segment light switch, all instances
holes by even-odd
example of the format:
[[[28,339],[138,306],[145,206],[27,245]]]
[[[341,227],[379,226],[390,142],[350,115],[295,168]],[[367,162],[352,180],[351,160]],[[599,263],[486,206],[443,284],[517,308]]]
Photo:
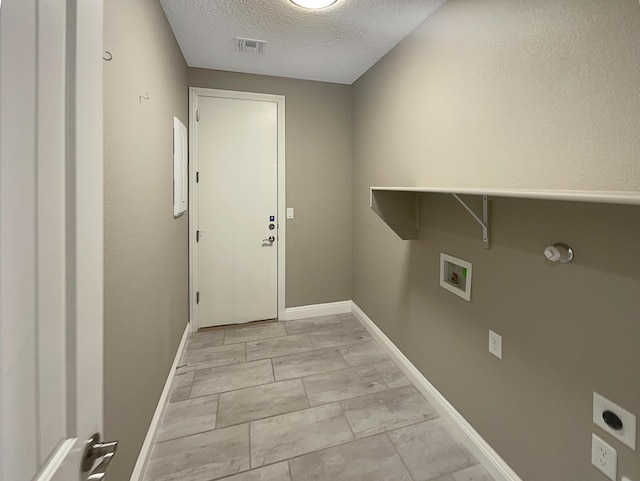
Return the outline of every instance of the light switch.
[[[292,208],[287,208],[286,211],[286,218],[289,219],[293,219],[294,217],[294,209]]]

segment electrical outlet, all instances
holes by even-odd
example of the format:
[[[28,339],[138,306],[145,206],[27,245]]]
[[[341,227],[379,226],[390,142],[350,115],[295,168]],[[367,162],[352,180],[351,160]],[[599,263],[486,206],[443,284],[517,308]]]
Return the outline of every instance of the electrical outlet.
[[[616,481],[617,469],[617,453],[614,448],[609,445],[595,434],[592,434],[592,456],[591,461],[594,466],[609,478],[614,481]]]
[[[489,352],[498,358],[502,360],[502,336],[490,330],[489,333]]]
[[[618,405],[595,392],[593,394],[593,422],[611,435],[616,438],[629,447],[634,450],[636,449],[636,417],[632,414]],[[617,417],[616,421],[620,421],[617,424],[612,422],[610,417],[606,420],[607,416],[604,413]]]

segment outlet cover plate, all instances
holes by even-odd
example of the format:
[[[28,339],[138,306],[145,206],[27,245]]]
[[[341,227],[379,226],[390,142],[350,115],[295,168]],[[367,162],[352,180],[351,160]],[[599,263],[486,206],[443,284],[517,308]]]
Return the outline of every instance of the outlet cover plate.
[[[614,448],[609,445],[603,440],[596,435],[592,433],[592,455],[591,460],[594,467],[595,467],[613,481],[616,481],[617,469],[617,453]]]
[[[489,352],[498,358],[502,360],[502,336],[490,330],[489,333]]]
[[[634,450],[636,449],[636,416],[609,400],[605,398],[596,392],[593,392],[593,422],[609,434]],[[615,430],[608,426],[601,415],[608,410],[614,412],[622,420],[623,426],[621,430]]]

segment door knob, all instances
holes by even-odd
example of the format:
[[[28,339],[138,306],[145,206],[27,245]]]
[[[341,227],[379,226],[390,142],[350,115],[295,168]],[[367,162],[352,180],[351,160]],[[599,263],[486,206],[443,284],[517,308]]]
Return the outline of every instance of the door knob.
[[[95,433],[86,443],[82,464],[82,469],[83,473],[88,473],[87,481],[102,481],[105,477],[107,468],[117,450],[118,441],[108,442],[102,443],[100,433]],[[102,457],[102,461],[92,470],[94,463]]]
[[[270,238],[263,239],[263,242],[268,242],[273,243],[275,241],[275,237],[273,236],[268,237]]]

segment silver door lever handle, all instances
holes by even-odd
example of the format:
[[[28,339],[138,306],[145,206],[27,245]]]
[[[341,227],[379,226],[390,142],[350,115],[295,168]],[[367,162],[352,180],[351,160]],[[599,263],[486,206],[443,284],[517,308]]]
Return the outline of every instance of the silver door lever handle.
[[[107,468],[116,452],[118,443],[117,441],[100,443],[100,434],[96,433],[86,442],[86,445],[82,467],[83,472],[87,472],[92,471],[88,474],[87,481],[102,481],[105,477]],[[102,461],[93,469],[93,463],[102,457]]]
[[[270,238],[263,239],[263,242],[268,242],[273,243],[275,241],[275,237],[273,236],[268,237]]]

